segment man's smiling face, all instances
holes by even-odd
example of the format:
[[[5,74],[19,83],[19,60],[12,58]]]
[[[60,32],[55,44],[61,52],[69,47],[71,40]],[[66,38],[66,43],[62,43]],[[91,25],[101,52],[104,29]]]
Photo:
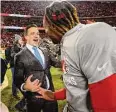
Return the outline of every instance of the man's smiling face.
[[[40,37],[39,34],[38,28],[36,27],[32,27],[28,29],[26,37],[25,37],[27,41],[27,44],[29,44],[33,46],[38,46]]]

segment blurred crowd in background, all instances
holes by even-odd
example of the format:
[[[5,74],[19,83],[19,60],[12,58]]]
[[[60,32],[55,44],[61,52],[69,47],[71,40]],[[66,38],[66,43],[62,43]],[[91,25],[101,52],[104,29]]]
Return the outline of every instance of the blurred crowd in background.
[[[29,24],[33,23],[37,25],[39,27],[43,27],[43,18],[45,7],[51,3],[53,1],[9,1],[1,1],[1,13],[14,14],[26,15],[30,15],[32,16],[31,18],[25,17],[27,18],[21,17],[11,17],[7,16],[2,17],[2,26],[13,26],[24,27],[28,25]],[[115,1],[78,1],[70,1],[77,9],[79,17],[80,17],[80,21],[85,24],[89,23],[88,22],[88,20],[90,20],[98,22],[98,21],[103,22],[103,21],[111,25],[112,26],[116,26],[116,5]],[[1,48],[6,47],[13,44],[14,38],[14,34],[18,34],[22,36],[23,36],[23,30],[16,30],[2,29],[1,36]],[[45,37],[46,37],[44,31],[42,31],[42,34],[40,31],[42,38]]]

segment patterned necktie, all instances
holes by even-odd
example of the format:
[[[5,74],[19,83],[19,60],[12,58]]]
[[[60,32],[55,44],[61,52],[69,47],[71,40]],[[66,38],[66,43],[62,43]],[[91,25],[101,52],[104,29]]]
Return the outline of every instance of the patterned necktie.
[[[38,51],[37,47],[33,47],[32,49],[34,50],[34,54],[37,59],[38,59],[42,66],[43,66],[43,61],[41,57],[39,52]]]

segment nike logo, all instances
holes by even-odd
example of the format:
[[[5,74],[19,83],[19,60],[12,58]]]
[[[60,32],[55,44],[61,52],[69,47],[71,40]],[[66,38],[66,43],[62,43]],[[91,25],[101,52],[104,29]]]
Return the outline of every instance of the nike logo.
[[[107,61],[104,65],[103,63],[103,66],[99,67],[97,67],[97,70],[100,71],[104,69],[104,67],[105,69],[108,63]]]

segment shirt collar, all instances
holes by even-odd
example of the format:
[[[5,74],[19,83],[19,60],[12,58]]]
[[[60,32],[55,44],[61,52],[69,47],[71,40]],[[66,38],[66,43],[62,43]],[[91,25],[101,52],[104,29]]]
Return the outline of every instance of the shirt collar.
[[[35,46],[29,45],[31,44],[26,44],[26,47],[29,49],[31,49]]]
[[[29,44],[26,44],[26,46],[28,49],[32,51],[32,48],[37,46],[33,46]],[[39,49],[38,46],[37,48]]]
[[[61,40],[61,44],[60,42],[61,46],[62,46],[64,38],[69,35],[76,31],[78,31],[85,25],[80,23],[78,24],[74,27],[65,33]]]
[[[65,34],[63,37],[67,36],[71,34],[76,31],[79,31],[82,27],[83,26],[85,25],[80,23],[78,24],[67,32]]]

